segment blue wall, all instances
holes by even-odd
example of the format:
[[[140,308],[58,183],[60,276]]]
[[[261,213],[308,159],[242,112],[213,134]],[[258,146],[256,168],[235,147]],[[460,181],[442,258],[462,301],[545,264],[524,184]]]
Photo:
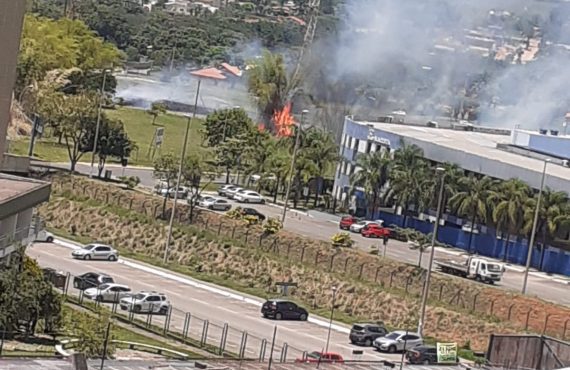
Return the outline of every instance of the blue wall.
[[[473,234],[471,245],[471,251],[480,255],[501,260],[506,260],[510,263],[524,265],[526,261],[528,250],[528,243],[526,239],[516,239],[511,235],[508,251],[506,247],[506,240],[497,239],[495,230],[488,228],[481,228],[480,234]],[[570,276],[570,252],[566,252],[556,248],[548,246],[545,252],[542,271],[552,273]],[[440,227],[438,231],[438,241],[467,251],[469,239],[469,233],[457,227],[445,225]],[[403,225],[403,217],[393,214],[379,211],[373,219],[383,219],[386,225],[395,225],[412,228],[427,234],[433,230],[434,224],[416,219],[412,217],[407,217],[406,221],[406,225]],[[540,249],[534,248],[531,261],[531,266],[538,269],[540,261]],[[505,252],[509,253],[505,259]]]

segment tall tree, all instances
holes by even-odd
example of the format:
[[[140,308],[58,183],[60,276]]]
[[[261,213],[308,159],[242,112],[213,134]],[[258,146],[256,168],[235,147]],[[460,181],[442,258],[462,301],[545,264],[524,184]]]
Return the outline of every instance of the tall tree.
[[[151,107],[147,112],[153,117],[152,121],[152,125],[154,126],[159,115],[161,114],[165,114],[167,110],[165,105],[161,103],[157,102],[151,103]]]
[[[570,212],[567,193],[562,191],[554,191],[547,187],[542,194],[536,231],[540,236],[541,244],[541,255],[538,269],[542,269],[546,247],[547,243],[552,241],[555,235],[564,228],[566,223],[570,216]],[[533,197],[529,197],[525,205],[524,212],[524,231],[525,235],[530,235],[533,226],[538,194]]]
[[[136,148],[136,144],[129,138],[125,130],[122,122],[108,119],[105,115],[102,115],[101,131],[98,138],[96,152],[98,159],[98,176],[100,177],[105,166],[106,162],[109,157],[115,158],[120,161],[129,158],[132,151]]]
[[[468,217],[471,223],[471,228],[467,247],[467,251],[471,253],[471,247],[475,226],[477,222],[484,222],[489,219],[492,207],[489,203],[490,196],[495,183],[492,179],[486,176],[479,178],[472,174],[470,174],[460,180],[460,190],[449,200],[452,210],[462,217]]]
[[[253,129],[254,125],[251,119],[243,109],[239,108],[228,109],[218,110],[208,115],[204,123],[205,138],[208,142],[209,146],[214,147],[225,141],[226,139],[233,138],[240,135],[253,133]]]
[[[190,209],[189,217],[191,221],[193,218],[195,208],[202,193],[219,175],[216,170],[216,167],[211,165],[198,155],[192,154],[185,158],[183,165],[182,178],[185,184],[190,190],[188,202]]]
[[[368,214],[372,217],[377,208],[381,193],[382,188],[389,182],[389,172],[392,161],[388,152],[377,151],[369,154],[359,156],[355,164],[356,170],[350,179],[352,188],[359,187],[363,189],[367,197],[367,203],[369,207]]]
[[[507,235],[505,247],[504,261],[508,260],[509,245],[510,241],[510,236],[517,236],[521,234],[524,221],[525,206],[527,203],[530,192],[530,188],[522,181],[518,179],[511,179],[501,183],[497,187],[496,191],[490,196],[490,200],[494,203],[494,208],[492,213],[493,219],[498,231],[502,232],[506,232]]]
[[[167,200],[169,196],[169,192],[168,190],[174,187],[177,179],[179,164],[179,158],[175,157],[174,155],[169,153],[161,156],[154,162],[154,166],[153,177],[158,180],[163,182],[167,190],[164,195],[162,210],[162,215],[165,216]]]
[[[288,88],[288,80],[283,58],[281,54],[273,54],[265,49],[261,59],[255,61],[254,66],[249,72],[248,79],[248,89],[250,94],[255,97],[258,108],[262,115],[263,122],[269,127],[272,127],[272,118],[275,112],[282,110],[286,103]]]
[[[314,179],[315,183],[314,206],[317,206],[318,199],[324,185],[324,178],[328,173],[332,173],[335,166],[339,159],[339,150],[334,137],[328,132],[322,129],[314,129],[309,132],[309,149],[315,168]]]

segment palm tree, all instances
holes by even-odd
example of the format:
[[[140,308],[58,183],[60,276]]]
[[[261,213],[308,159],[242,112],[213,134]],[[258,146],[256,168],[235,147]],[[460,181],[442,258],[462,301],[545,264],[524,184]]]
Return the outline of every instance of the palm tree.
[[[316,208],[319,195],[319,184],[330,169],[331,171],[339,159],[338,146],[330,133],[321,129],[316,129],[309,132],[308,145],[309,155],[312,159],[315,167],[315,173],[317,182],[315,192],[314,205]]]
[[[525,205],[528,200],[530,192],[529,185],[518,179],[511,179],[500,184],[495,193],[491,195],[489,199],[495,204],[492,214],[493,220],[498,230],[507,234],[505,249],[504,260],[508,261],[508,251],[511,235],[515,236],[519,235],[524,223]]]
[[[357,169],[351,177],[350,181],[352,188],[359,187],[363,188],[365,193],[367,196],[367,203],[369,207],[369,213],[372,217],[377,207],[381,189],[389,182],[389,169],[392,161],[391,160],[388,152],[379,151],[365,155],[359,156],[355,164]]]
[[[568,208],[568,193],[561,191],[554,191],[547,187],[543,192],[539,212],[536,232],[540,234],[542,243],[539,270],[542,269],[545,251],[547,242],[552,240],[559,230],[563,228],[569,217]],[[526,235],[531,235],[537,201],[537,196],[528,198],[525,206],[524,215],[524,225],[523,229]]]
[[[248,91],[255,97],[257,106],[262,115],[263,121],[268,127],[272,127],[271,119],[276,111],[280,111],[285,105],[288,88],[288,80],[283,58],[281,54],[273,54],[268,51],[264,51],[261,59],[256,62],[254,68],[250,70],[248,78]]]
[[[450,206],[455,213],[461,217],[469,217],[471,221],[471,228],[467,247],[467,251],[471,253],[471,247],[474,229],[477,222],[484,222],[489,218],[491,206],[488,202],[495,183],[492,179],[486,176],[479,178],[470,173],[467,177],[462,178],[459,182],[460,190],[449,199]]]

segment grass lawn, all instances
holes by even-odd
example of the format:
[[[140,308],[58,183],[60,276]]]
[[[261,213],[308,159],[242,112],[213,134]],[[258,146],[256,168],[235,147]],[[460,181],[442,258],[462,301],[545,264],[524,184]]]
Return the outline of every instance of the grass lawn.
[[[167,153],[171,152],[177,154],[181,151],[186,126],[187,118],[174,114],[159,115],[154,126],[152,124],[152,117],[143,110],[121,107],[113,110],[104,111],[110,118],[122,120],[129,137],[137,144],[138,149],[131,154],[130,164],[139,165],[152,165],[153,160],[148,157],[149,146],[154,136],[156,128],[164,127],[164,140],[160,153]],[[57,138],[45,137],[36,142],[34,150],[35,157],[42,160],[53,162],[69,162],[66,144],[58,145]],[[196,119],[191,126],[188,144],[188,153],[198,153],[208,150],[201,146],[201,136],[200,131],[203,120]],[[29,146],[29,138],[10,142],[9,152],[18,155],[27,155]],[[90,161],[91,153],[86,153],[79,161]]]

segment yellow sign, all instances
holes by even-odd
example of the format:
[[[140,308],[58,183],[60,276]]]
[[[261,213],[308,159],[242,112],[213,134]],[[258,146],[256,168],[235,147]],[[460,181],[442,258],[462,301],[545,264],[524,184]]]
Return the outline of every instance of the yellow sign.
[[[457,343],[437,343],[437,363],[457,363]]]

